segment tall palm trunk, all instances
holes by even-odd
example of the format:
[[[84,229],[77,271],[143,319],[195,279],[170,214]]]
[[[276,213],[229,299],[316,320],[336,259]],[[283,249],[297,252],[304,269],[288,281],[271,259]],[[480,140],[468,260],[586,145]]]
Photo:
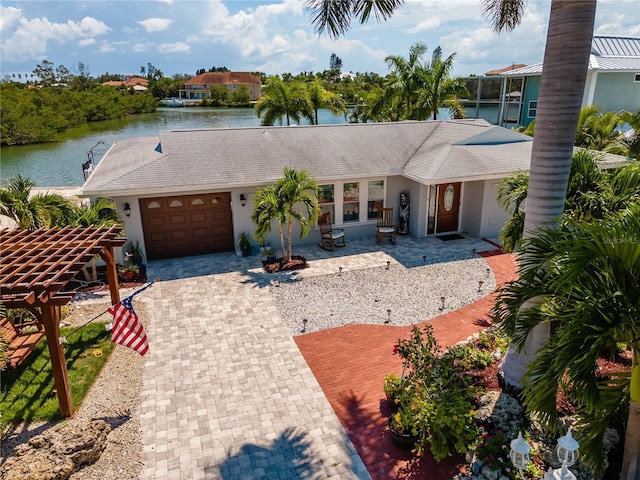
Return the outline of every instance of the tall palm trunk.
[[[523,239],[529,238],[539,226],[552,223],[562,217],[572,157],[575,134],[583,96],[592,41],[596,7],[596,0],[552,0],[538,103],[535,134],[533,142],[529,185]],[[522,388],[522,379],[538,349],[545,344],[549,336],[549,324],[538,327],[533,333],[525,348],[520,351],[510,347],[501,364],[501,369],[505,382],[518,388]]]
[[[291,215],[289,215],[288,222],[288,228],[287,249],[286,262],[290,262],[291,261],[292,253],[292,240],[293,224],[293,220]]]

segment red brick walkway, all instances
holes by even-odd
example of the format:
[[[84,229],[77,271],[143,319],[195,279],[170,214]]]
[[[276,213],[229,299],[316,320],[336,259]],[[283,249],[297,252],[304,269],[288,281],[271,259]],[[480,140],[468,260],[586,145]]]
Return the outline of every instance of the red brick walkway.
[[[298,346],[371,475],[373,479],[387,479],[391,478],[410,479],[450,480],[462,465],[462,459],[456,456],[437,464],[428,454],[417,460],[410,452],[396,448],[389,436],[387,425],[389,412],[384,399],[383,378],[386,373],[401,373],[400,359],[392,354],[393,347],[399,338],[408,338],[411,327],[403,327],[368,325],[350,325],[295,337]],[[446,348],[490,326],[488,314],[495,298],[492,294],[461,309],[429,320],[441,347]],[[499,251],[482,253],[495,274],[497,286],[515,277],[516,268],[513,256]]]

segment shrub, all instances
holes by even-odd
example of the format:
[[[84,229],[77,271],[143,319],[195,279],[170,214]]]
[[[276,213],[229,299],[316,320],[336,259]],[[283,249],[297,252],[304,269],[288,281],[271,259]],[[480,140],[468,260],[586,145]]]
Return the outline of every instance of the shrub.
[[[410,428],[412,433],[420,436],[415,446],[418,453],[422,453],[428,443],[434,457],[438,462],[450,455],[452,447],[458,453],[468,452],[468,446],[477,435],[477,429],[473,424],[474,408],[474,397],[477,391],[471,384],[470,376],[456,363],[456,355],[440,355],[440,349],[434,336],[431,325],[427,324],[422,331],[416,326],[413,327],[410,338],[406,340],[399,340],[393,351],[402,358],[404,368],[407,372],[405,388],[401,389],[399,400],[398,423],[405,428]]]

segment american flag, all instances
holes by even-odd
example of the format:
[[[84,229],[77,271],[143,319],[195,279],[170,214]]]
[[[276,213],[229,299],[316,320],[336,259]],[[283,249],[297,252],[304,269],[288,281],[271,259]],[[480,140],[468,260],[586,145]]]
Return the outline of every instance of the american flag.
[[[109,308],[108,312],[112,314],[114,318],[114,322],[112,330],[112,342],[131,348],[143,356],[146,354],[149,348],[146,333],[134,310],[132,303],[132,295]]]

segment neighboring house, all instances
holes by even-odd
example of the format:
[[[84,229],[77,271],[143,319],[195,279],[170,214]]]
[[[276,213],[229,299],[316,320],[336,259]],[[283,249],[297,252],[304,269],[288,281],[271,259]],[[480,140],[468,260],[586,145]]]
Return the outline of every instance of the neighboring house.
[[[495,125],[505,126],[505,123],[511,123],[516,120],[508,121],[519,112],[519,100],[522,81],[502,78],[500,74],[509,71],[519,69],[526,66],[525,64],[512,64],[510,66],[485,72],[484,76],[472,76],[464,80],[471,97],[464,99],[459,99],[464,108],[467,118],[481,118]],[[502,98],[506,96],[507,107],[501,109]]]
[[[125,81],[110,81],[104,82],[101,84],[114,87],[118,87],[133,88],[134,91],[146,91],[148,88],[149,81],[144,78],[132,76],[127,76]]]
[[[582,105],[583,107],[595,105],[605,112],[625,110],[633,112],[640,110],[640,37],[593,36],[592,47]],[[537,104],[542,68],[542,62],[518,69],[504,72],[499,75],[507,81],[521,78],[524,84],[521,95],[518,99],[502,97],[502,108],[506,109],[509,104],[518,106],[518,115],[509,122],[502,123],[503,126],[527,126],[536,118]]]
[[[254,75],[249,72],[207,72],[199,75],[185,82],[184,88],[179,90],[179,97],[182,99],[202,99],[211,97],[211,87],[215,85],[221,85],[225,87],[230,94],[237,92],[242,86],[246,87],[252,101],[258,100],[261,96],[261,81],[259,76]]]
[[[493,76],[497,76],[503,73],[515,70],[520,69],[527,66],[526,64],[515,64],[515,63],[511,65],[510,66],[499,69],[490,70],[490,71],[484,73],[485,76],[489,77]]]
[[[393,207],[397,219],[401,193],[407,194],[410,202],[409,234],[414,237],[459,232],[481,237],[495,237],[508,216],[496,203],[498,181],[514,173],[529,170],[532,138],[481,120],[442,120],[437,121],[278,127],[237,128],[200,130],[161,131],[158,137],[139,137],[118,142],[112,146],[95,168],[81,189],[80,196],[113,198],[125,223],[127,238],[144,246],[148,260],[236,250],[239,232],[256,230],[251,218],[255,191],[280,179],[284,166],[309,170],[320,185],[321,210],[330,212],[334,223],[345,230],[346,239],[375,235],[376,211],[382,206]],[[300,239],[296,228],[293,243],[318,243],[320,233],[312,231],[306,239]],[[269,239],[273,245],[278,243],[278,228],[275,224]],[[621,157],[609,156],[610,160],[625,161]]]

